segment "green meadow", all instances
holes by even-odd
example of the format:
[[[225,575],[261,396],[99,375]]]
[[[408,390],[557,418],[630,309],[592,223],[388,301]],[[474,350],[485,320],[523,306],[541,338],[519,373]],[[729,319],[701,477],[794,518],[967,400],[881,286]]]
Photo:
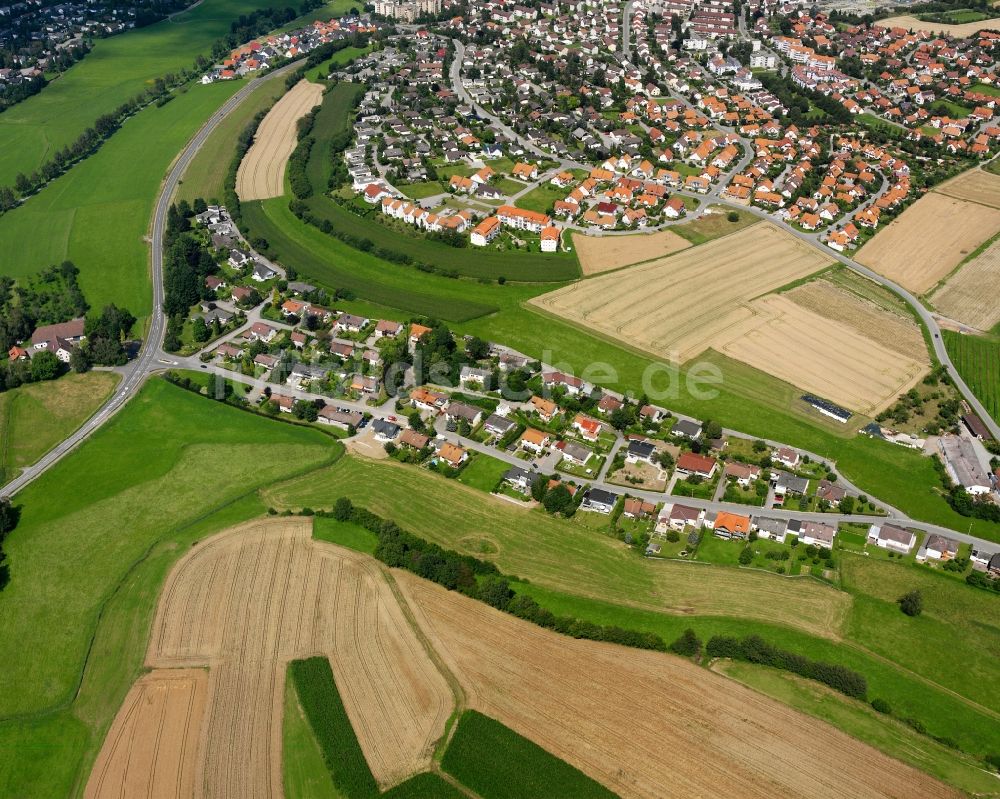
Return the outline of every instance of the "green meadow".
[[[68,796],[81,784],[119,704],[141,668],[155,605],[167,571],[191,544],[219,530],[265,512],[255,492],[263,486],[335,460],[343,448],[316,431],[280,424],[201,397],[153,378],[131,402],[87,442],[16,496],[23,509],[21,522],[5,543],[11,575],[0,609],[0,705],[0,796]]]
[[[0,486],[16,477],[21,469],[35,462],[46,452],[73,432],[96,411],[110,395],[119,381],[118,374],[107,372],[91,372],[84,374],[69,374],[54,382],[28,384],[0,394]]]
[[[171,162],[206,119],[240,87],[237,81],[192,86],[163,107],[148,107],[128,121],[99,151],[48,185],[23,205],[0,217],[0,248],[5,254],[2,271],[17,278],[33,274],[46,266],[69,258],[80,268],[80,284],[91,307],[98,308],[111,302],[126,306],[140,318],[151,313],[151,292],[147,235],[158,190]]]
[[[224,202],[224,182],[231,163],[235,155],[238,136],[257,113],[270,107],[285,91],[284,81],[280,79],[265,80],[257,85],[245,100],[220,123],[208,138],[190,163],[184,174],[175,194],[177,200],[185,199],[190,202],[199,197],[211,202],[215,200]]]
[[[1000,705],[982,687],[1000,679],[995,659],[995,630],[990,630],[1000,599],[956,581],[886,561],[870,563],[838,551],[843,570],[842,586],[851,601],[843,626],[835,635],[814,635],[780,611],[804,608],[814,581],[772,576],[770,621],[740,604],[759,589],[752,578],[766,576],[733,567],[684,564],[645,560],[581,520],[558,520],[538,510],[526,511],[426,471],[389,462],[345,457],[332,466],[262,491],[264,503],[279,510],[329,508],[342,495],[426,539],[445,547],[495,561],[502,571],[520,578],[516,588],[558,615],[570,615],[596,623],[654,632],[670,642],[691,626],[704,641],[715,634],[741,636],[755,633],[776,645],[818,660],[842,664],[866,675],[870,698],[885,698],[899,715],[919,719],[931,733],[956,741],[965,751],[981,756],[1000,748]],[[689,599],[687,612],[667,611],[677,606],[672,593],[694,569],[702,586],[715,594],[732,598],[722,616],[692,599],[694,587],[681,586]],[[919,586],[929,598],[933,590],[943,591],[916,620],[902,615],[895,603],[897,596]],[[318,526],[316,535],[363,551],[371,546],[371,538]],[[944,629],[962,615],[969,616],[953,635]],[[960,634],[964,643],[950,650]],[[873,625],[865,621],[874,607]],[[941,587],[924,581],[941,579]]]
[[[74,140],[101,115],[111,112],[129,98],[139,93],[164,74],[190,68],[198,55],[210,56],[212,43],[229,32],[230,23],[240,15],[262,8],[283,6],[273,0],[204,0],[189,10],[154,25],[98,41],[86,57],[57,78],[39,94],[20,103],[0,115],[0,185],[11,185],[19,172],[30,174],[57,151]]]

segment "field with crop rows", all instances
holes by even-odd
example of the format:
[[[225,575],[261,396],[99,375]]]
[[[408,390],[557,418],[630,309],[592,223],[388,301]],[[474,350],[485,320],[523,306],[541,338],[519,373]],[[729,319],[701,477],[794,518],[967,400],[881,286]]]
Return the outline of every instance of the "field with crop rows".
[[[942,333],[948,352],[961,376],[995,419],[1000,418],[1000,343],[996,339],[962,334],[944,329]]]

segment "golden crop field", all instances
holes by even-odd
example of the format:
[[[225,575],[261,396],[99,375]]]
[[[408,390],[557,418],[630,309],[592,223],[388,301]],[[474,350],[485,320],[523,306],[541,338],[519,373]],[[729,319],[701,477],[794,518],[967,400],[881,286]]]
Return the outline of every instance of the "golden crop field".
[[[531,624],[400,570],[392,571],[416,619],[436,651],[461,684],[469,705],[511,727],[625,797],[703,797],[730,796],[752,799],[872,797],[952,797],[956,793],[930,777],[883,754],[832,727],[678,657],[566,637]]]
[[[691,243],[686,239],[668,229],[649,234],[634,234],[623,236],[590,236],[580,233],[575,233],[572,238],[581,265],[582,273],[586,276],[598,274],[625,266],[642,262],[665,256],[690,247]]]
[[[297,121],[322,101],[323,87],[303,79],[274,105],[259,126],[254,142],[244,157],[238,169],[236,187],[238,196],[244,201],[264,199],[281,196],[284,192],[284,178],[287,161],[297,144]]]
[[[1000,242],[994,242],[974,259],[964,265],[933,294],[931,299],[936,309],[950,318],[983,331],[989,331],[1000,322]]]
[[[674,362],[684,363],[710,347],[716,339],[742,327],[754,325],[754,313],[748,301],[821,269],[831,261],[821,252],[771,224],[761,223],[695,248],[603,277],[582,281],[532,299],[530,303],[569,321]]]
[[[963,259],[1000,230],[1000,209],[930,191],[877,233],[858,253],[856,260],[918,294],[928,291],[953,270]]]
[[[994,207],[1000,208],[1000,176],[989,173],[982,169],[976,168],[962,173],[956,177],[935,187],[934,191],[946,195]]]

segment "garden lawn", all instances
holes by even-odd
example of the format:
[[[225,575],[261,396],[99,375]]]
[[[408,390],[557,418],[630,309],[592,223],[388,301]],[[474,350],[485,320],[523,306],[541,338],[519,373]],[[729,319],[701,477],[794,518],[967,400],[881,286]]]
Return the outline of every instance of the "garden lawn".
[[[57,151],[72,142],[102,114],[110,113],[128,99],[147,88],[155,78],[193,66],[196,55],[208,55],[215,40],[228,33],[231,20],[260,8],[284,6],[273,0],[204,0],[189,10],[154,25],[96,41],[93,50],[80,62],[58,77],[41,92],[0,114],[0,185],[12,185],[19,171],[29,175]],[[145,143],[154,144],[157,138],[151,135]]]
[[[463,468],[457,479],[462,483],[489,493],[495,489],[504,475],[510,468],[508,463],[481,453],[472,454],[469,464]]]
[[[565,199],[569,192],[567,189],[556,187],[545,183],[540,185],[521,197],[516,202],[516,206],[521,208],[546,214],[550,213],[555,201]]]
[[[270,79],[260,83],[250,94],[211,134],[189,165],[175,194],[175,198],[191,201],[200,197],[211,203],[215,201],[223,202],[224,192],[224,182],[231,163],[235,156],[238,136],[257,113],[270,107],[285,91],[284,79]]]
[[[149,252],[145,240],[158,190],[171,162],[204,121],[240,87],[238,81],[193,86],[162,107],[149,107],[131,119],[95,154],[47,186],[23,205],[0,217],[0,250],[6,254],[1,271],[16,278],[28,276],[51,264],[70,259],[80,268],[79,282],[92,309],[113,302],[126,307],[140,318],[151,312]]]
[[[36,462],[46,452],[67,437],[89,418],[112,393],[120,378],[115,372],[90,372],[85,374],[68,374],[56,381],[30,384],[0,394],[0,486],[15,478],[21,469]]]

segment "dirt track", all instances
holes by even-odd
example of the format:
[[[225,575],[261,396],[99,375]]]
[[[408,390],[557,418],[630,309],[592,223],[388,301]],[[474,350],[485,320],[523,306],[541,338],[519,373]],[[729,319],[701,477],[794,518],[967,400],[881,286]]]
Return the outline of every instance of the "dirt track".
[[[243,525],[198,545],[175,566],[166,582],[152,630],[146,665],[162,669],[208,665],[208,704],[201,733],[195,795],[241,799],[282,796],[281,741],[284,674],[287,660],[318,654],[329,655],[347,711],[376,779],[388,785],[426,767],[452,707],[451,691],[410,628],[377,561],[311,538],[311,519],[267,519]]]
[[[394,575],[432,643],[462,683],[471,706],[491,715],[626,797],[739,797],[745,799],[888,797],[911,799],[953,797],[955,793],[926,775],[888,757],[825,724],[675,657],[572,639],[542,629],[396,569]]]
[[[287,161],[297,143],[297,121],[322,101],[322,86],[303,79],[274,105],[259,126],[254,142],[240,164],[237,174],[236,185],[237,195],[244,201],[277,197],[284,194],[284,178]]]
[[[665,256],[690,247],[692,243],[668,229],[651,234],[620,236],[589,236],[579,233],[574,234],[572,239],[580,262],[583,275],[587,276],[598,274],[625,266]]]
[[[931,191],[909,207],[861,248],[856,260],[920,295],[929,290],[952,271],[965,257],[1000,230],[1000,209],[948,196]]]
[[[201,724],[204,713],[208,681],[208,671],[196,669],[154,671],[140,678],[129,692],[108,734],[85,791],[85,799],[111,799],[147,797],[151,799],[168,799],[191,796],[194,789]]]

